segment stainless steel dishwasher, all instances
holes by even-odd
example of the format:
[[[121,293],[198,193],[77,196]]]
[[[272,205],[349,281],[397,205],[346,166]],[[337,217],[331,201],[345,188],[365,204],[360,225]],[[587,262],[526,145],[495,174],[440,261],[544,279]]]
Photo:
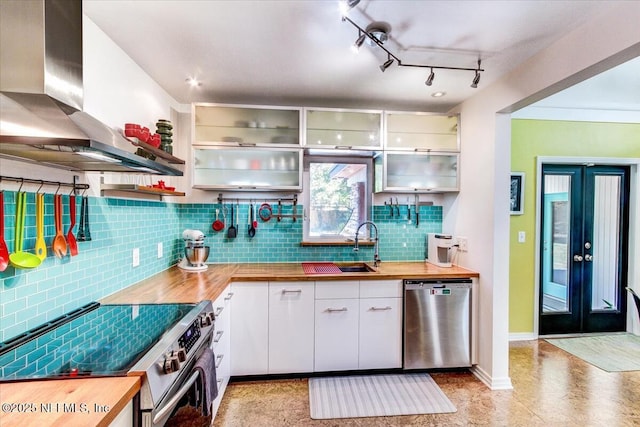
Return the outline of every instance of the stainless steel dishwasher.
[[[454,368],[471,366],[471,291],[472,279],[418,279],[404,280],[404,322],[403,369]]]

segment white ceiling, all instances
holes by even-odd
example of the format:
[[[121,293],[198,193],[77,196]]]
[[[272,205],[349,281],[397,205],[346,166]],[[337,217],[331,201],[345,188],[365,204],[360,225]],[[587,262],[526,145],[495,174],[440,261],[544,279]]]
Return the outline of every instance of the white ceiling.
[[[383,74],[378,67],[387,57],[378,47],[363,46],[359,54],[352,53],[350,49],[358,34],[355,28],[340,18],[337,0],[134,1],[84,0],[84,12],[95,23],[178,102],[216,102],[426,110],[446,111],[505,74],[576,27],[614,5],[615,1],[576,0],[490,1],[363,0],[347,15],[363,28],[375,20],[391,26],[390,39],[384,45],[405,63],[473,68],[481,58],[484,70],[477,90],[470,87],[474,72],[438,70],[431,88],[424,85],[429,69],[392,66]],[[549,101],[558,104],[578,102],[596,107],[593,95],[593,86],[585,91],[576,90]],[[630,91],[615,78],[602,77],[600,81],[608,86],[619,87],[626,95]],[[184,81],[193,76],[203,82],[199,88],[190,88]],[[436,91],[447,92],[443,98],[430,97]],[[640,76],[640,61],[636,61],[635,80]],[[640,109],[637,96],[630,100]]]

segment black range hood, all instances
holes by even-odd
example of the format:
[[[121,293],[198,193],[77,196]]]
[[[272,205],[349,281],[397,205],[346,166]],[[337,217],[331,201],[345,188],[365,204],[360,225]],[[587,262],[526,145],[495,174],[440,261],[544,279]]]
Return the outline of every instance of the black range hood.
[[[136,146],[119,132],[105,125],[82,110],[83,95],[82,74],[82,0],[0,1],[0,157],[24,161],[75,171],[91,171],[143,173],[176,176],[182,176],[183,161],[163,151],[142,143]],[[155,156],[155,161],[134,153],[141,147],[145,153]]]

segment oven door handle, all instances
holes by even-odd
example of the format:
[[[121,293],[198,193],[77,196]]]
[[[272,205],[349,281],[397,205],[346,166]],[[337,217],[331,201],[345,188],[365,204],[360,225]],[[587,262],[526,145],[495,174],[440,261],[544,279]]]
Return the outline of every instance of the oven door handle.
[[[154,426],[157,423],[170,413],[178,403],[181,398],[186,394],[194,383],[199,377],[199,371],[195,370],[191,375],[183,386],[179,390],[163,407],[158,410],[153,418],[153,422]]]

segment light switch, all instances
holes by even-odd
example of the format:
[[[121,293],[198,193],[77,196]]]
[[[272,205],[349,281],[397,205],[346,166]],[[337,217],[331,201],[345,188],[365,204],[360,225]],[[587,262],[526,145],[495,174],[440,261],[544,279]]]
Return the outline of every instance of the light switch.
[[[519,231],[518,234],[518,242],[521,243],[525,243],[526,237],[525,231]]]

